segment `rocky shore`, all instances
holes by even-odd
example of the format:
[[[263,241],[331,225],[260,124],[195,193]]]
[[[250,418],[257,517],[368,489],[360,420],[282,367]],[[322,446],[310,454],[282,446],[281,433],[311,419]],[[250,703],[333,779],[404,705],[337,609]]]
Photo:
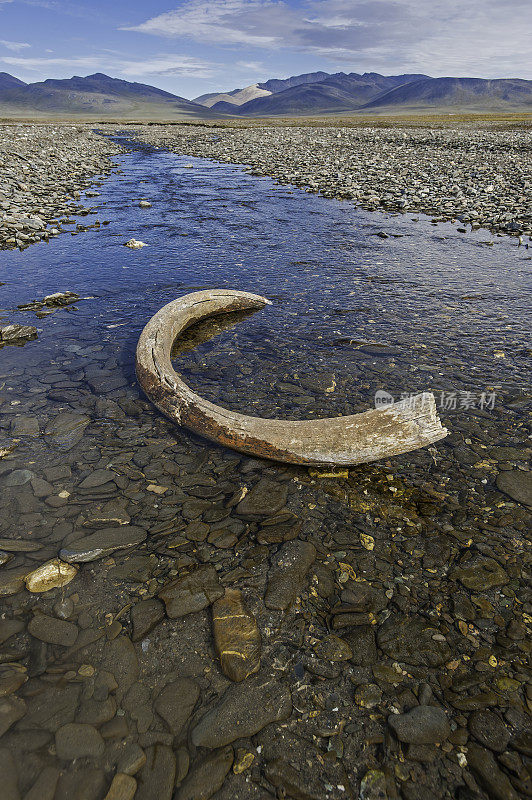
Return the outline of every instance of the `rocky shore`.
[[[532,236],[532,206],[530,197],[532,138],[530,132],[523,130],[497,131],[472,127],[443,128],[411,127],[369,128],[339,127],[259,127],[223,128],[188,126],[146,126],[138,129],[137,135],[142,141],[183,154],[249,165],[253,175],[271,176],[281,183],[292,184],[327,197],[350,201],[365,209],[428,214],[438,221],[455,221],[461,226],[482,227],[497,233],[528,237]]]
[[[82,192],[93,184],[95,176],[107,175],[113,167],[108,157],[119,152],[120,148],[93,132],[89,126],[61,125],[2,124],[0,128],[0,249],[23,247],[59,234],[65,221],[72,215],[87,216],[91,209],[79,202]]]

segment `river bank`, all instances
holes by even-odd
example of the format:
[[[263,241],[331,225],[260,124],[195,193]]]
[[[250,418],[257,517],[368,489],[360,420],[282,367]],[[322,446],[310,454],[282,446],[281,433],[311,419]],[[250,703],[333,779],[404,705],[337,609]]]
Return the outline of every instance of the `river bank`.
[[[523,130],[494,131],[472,125],[454,128],[401,127],[379,128],[342,127],[340,122],[336,127],[246,127],[242,128],[150,125],[138,127],[136,137],[143,142],[178,153],[249,165],[253,175],[271,176],[280,183],[292,184],[327,197],[350,201],[365,209],[428,214],[438,221],[454,221],[465,229],[486,228],[493,232],[528,237],[532,236],[532,207],[530,197],[532,137],[529,131]]]
[[[119,147],[93,132],[89,126],[58,124],[2,124],[0,128],[0,249],[23,248],[33,243],[58,235],[62,228],[61,223],[66,221],[70,215],[87,216],[91,208],[79,202],[82,192],[94,183],[96,177],[108,175],[113,167],[109,159],[120,152]]]

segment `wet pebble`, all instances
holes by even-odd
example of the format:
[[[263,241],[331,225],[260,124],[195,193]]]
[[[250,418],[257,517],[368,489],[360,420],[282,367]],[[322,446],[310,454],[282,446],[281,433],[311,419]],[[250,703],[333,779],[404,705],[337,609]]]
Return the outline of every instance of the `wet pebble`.
[[[417,706],[406,713],[397,715],[392,714],[388,718],[388,723],[400,741],[412,744],[428,744],[444,742],[448,737],[451,729],[444,709],[428,706]]]
[[[59,758],[65,760],[72,760],[83,757],[96,758],[102,755],[105,747],[104,741],[96,728],[88,724],[74,723],[70,723],[63,726],[56,731],[55,738],[56,751]]]

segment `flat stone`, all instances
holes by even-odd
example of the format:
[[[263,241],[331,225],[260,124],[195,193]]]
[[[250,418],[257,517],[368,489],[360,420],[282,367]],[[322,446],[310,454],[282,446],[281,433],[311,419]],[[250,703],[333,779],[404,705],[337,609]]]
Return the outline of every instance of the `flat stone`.
[[[130,612],[130,617],[132,625],[132,642],[143,640],[150,632],[164,617],[164,608],[163,603],[155,598],[150,598],[136,603],[132,608]]]
[[[17,663],[9,663],[5,664],[0,664],[0,698],[10,695],[17,691],[25,682],[27,679],[27,671],[25,666]]]
[[[25,469],[14,469],[1,479],[5,487],[17,487],[22,486],[30,482],[35,476],[32,471]]]
[[[114,777],[108,792],[105,796],[104,800],[133,800],[137,787],[137,781],[132,776],[122,773],[117,773]]]
[[[227,746],[208,755],[195,764],[175,794],[176,800],[207,800],[221,788],[227,775],[231,768],[234,758],[233,747]]]
[[[89,489],[101,486],[115,479],[116,473],[107,469],[95,469],[87,477],[78,484],[79,488],[84,489]]]
[[[101,800],[104,794],[106,785],[105,775],[103,770],[91,767],[76,769],[71,772],[64,772],[60,776],[56,793],[53,800]]]
[[[10,429],[11,433],[14,437],[23,436],[36,436],[40,435],[40,428],[38,420],[35,417],[27,415],[21,415],[14,418],[11,423]]]
[[[285,758],[276,758],[269,762],[266,766],[264,773],[268,781],[279,790],[280,796],[287,796],[299,800],[322,800],[323,794],[315,792],[309,784],[312,779],[301,771],[295,768]]]
[[[65,685],[60,683],[56,686],[52,686],[34,697],[28,699],[28,712],[18,727],[24,730],[35,730],[44,729],[53,733],[61,726],[73,721],[78,703],[81,686],[73,683]]]
[[[65,412],[60,413],[46,425],[45,432],[46,440],[50,446],[63,451],[67,451],[73,448],[83,437],[84,431],[86,427],[90,422],[90,418],[84,415],[74,412]]]
[[[102,700],[96,699],[94,697],[87,699],[82,702],[76,715],[76,722],[97,726],[99,726],[109,721],[115,717],[117,709],[116,699],[110,694],[106,699]]]
[[[211,566],[202,566],[183,578],[179,578],[163,586],[158,596],[162,599],[165,604],[167,616],[171,618],[178,618],[205,608],[223,595],[224,590],[220,583],[215,569]]]
[[[171,800],[174,789],[176,765],[174,753],[169,746],[158,744],[146,750],[146,762],[138,774],[138,786],[135,800]]]
[[[468,728],[471,733],[477,740],[482,745],[497,753],[502,752],[506,749],[511,735],[509,730],[499,716],[490,710],[474,711],[470,716],[468,722]]]
[[[154,708],[167,724],[171,732],[176,736],[180,735],[192,713],[199,697],[200,691],[198,686],[193,680],[186,678],[180,678],[173,682],[166,685],[154,702]]]
[[[34,552],[42,549],[43,545],[41,542],[30,540],[0,538],[0,549],[10,552]]]
[[[54,800],[56,789],[60,775],[60,771],[55,767],[51,766],[47,766],[42,769],[33,785],[24,796],[24,800]]]
[[[46,592],[52,589],[60,588],[70,583],[77,574],[79,570],[74,566],[64,562],[59,559],[54,559],[41,565],[36,569],[26,575],[25,580],[26,588],[33,593],[39,593]]]
[[[242,593],[236,589],[226,589],[225,594],[214,603],[212,608],[213,630],[215,647],[222,670],[227,677],[236,682],[241,681],[259,669],[261,650],[261,636],[254,616],[249,612],[244,603]]]
[[[134,742],[129,742],[126,745],[117,763],[117,771],[123,773],[130,775],[135,775],[143,766],[146,762],[146,755],[140,746]]]
[[[245,516],[252,515],[265,515],[270,516],[281,510],[286,504],[288,493],[288,486],[285,484],[281,484],[268,478],[262,478],[237,505],[236,510],[237,513]]]
[[[0,698],[0,737],[2,737],[12,725],[23,717],[26,712],[26,704],[24,700],[15,696],[9,695],[11,696]]]
[[[65,760],[71,760],[82,757],[96,758],[102,755],[105,747],[104,741],[96,728],[91,725],[79,723],[68,723],[57,730],[55,736],[55,743],[58,758]]]
[[[109,671],[114,677],[118,686],[116,693],[118,703],[123,696],[137,679],[139,674],[139,665],[134,645],[128,637],[121,635],[109,642],[106,646],[103,667]]]
[[[509,779],[502,771],[499,767],[492,753],[488,750],[474,744],[470,744],[467,749],[467,760],[469,768],[482,788],[487,792],[491,800],[519,800],[519,796],[513,787]]]
[[[257,676],[244,683],[230,685],[212,710],[207,713],[192,730],[192,741],[195,745],[213,748],[222,747],[240,738],[252,736],[272,722],[280,721],[288,718],[292,710],[292,702],[290,693],[286,687],[277,681]]]
[[[2,785],[1,792],[2,800],[20,800],[21,796],[18,786],[18,771],[14,756],[8,748],[0,748],[0,772]]]
[[[76,540],[60,550],[59,557],[64,561],[71,563],[83,563],[93,561],[105,557],[118,550],[138,545],[146,539],[146,531],[136,526],[130,525],[125,525],[118,528],[106,528]]]
[[[406,713],[397,715],[391,714],[388,718],[388,723],[399,740],[411,744],[431,744],[443,742],[447,739],[451,731],[447,717],[443,709],[432,706],[417,706]]]
[[[272,566],[268,575],[268,583],[265,596],[265,604],[269,609],[285,610],[297,597],[304,587],[307,574],[316,557],[316,551],[314,546],[307,542],[293,541],[283,545],[279,553],[272,561]]]
[[[497,477],[496,484],[498,489],[506,494],[517,502],[530,506],[532,506],[532,472],[527,472],[520,470],[509,470],[501,472]]]
[[[479,553],[474,553],[466,560],[462,561],[456,569],[452,572],[451,577],[456,580],[460,581],[465,587],[475,592],[486,591],[497,586],[504,585],[509,582],[509,578],[507,574],[500,564],[494,559],[483,555]]]
[[[448,661],[451,655],[451,651],[447,642],[432,638],[440,632],[422,617],[411,617],[398,614],[393,614],[380,626],[377,635],[377,643],[384,653],[397,662],[403,662],[411,665],[436,667]]]
[[[7,569],[2,569],[0,572],[0,597],[5,597],[13,595],[24,589],[25,585],[24,581],[27,574],[30,570],[30,566]]]
[[[1,620],[0,618],[0,644],[2,644],[10,638],[23,630],[25,626],[23,621],[20,619],[9,619]]]
[[[33,636],[41,641],[56,645],[68,647],[72,646],[75,642],[77,638],[79,630],[75,624],[66,620],[62,620],[39,613],[34,616],[30,621],[28,625],[28,632]]]

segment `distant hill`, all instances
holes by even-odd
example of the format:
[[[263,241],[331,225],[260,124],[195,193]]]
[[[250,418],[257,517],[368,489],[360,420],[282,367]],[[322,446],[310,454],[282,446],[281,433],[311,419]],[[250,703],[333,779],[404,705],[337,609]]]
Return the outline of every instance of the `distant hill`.
[[[204,94],[194,99],[194,102],[202,104],[208,107],[212,107],[220,102],[224,103],[228,103],[239,106],[258,97],[265,97],[300,85],[307,84],[317,83],[330,77],[327,72],[319,72],[307,73],[285,79],[271,79],[263,83],[258,83],[250,85],[241,89],[235,89],[228,92]],[[221,107],[217,110],[221,111]]]
[[[27,84],[6,73],[0,73],[0,117],[77,116],[92,116],[118,118],[205,118],[213,115],[207,108],[181,97],[148,85],[118,79],[99,73],[83,77],[76,76],[61,80],[49,79],[39,82]]]
[[[509,110],[532,110],[532,81],[517,79],[492,79],[443,77],[441,78],[421,79],[395,88],[371,100],[363,106],[363,110],[373,111],[398,109],[415,111],[450,108],[482,111]]]
[[[327,113],[342,113],[348,111],[355,111],[369,101],[400,85],[421,79],[427,79],[425,75],[414,75],[384,76],[377,73],[351,74],[339,73],[328,75],[324,73],[313,73],[319,76],[319,81],[299,83],[265,97],[254,99],[236,108],[231,106],[232,101],[230,95],[225,102],[212,105],[212,111],[226,114],[262,116],[277,115],[309,115]],[[290,78],[286,83],[290,84]]]
[[[226,102],[234,106],[239,106],[253,99],[265,96],[269,96],[271,92],[262,88],[258,83],[253,85],[223,93],[213,93],[201,96],[193,101],[203,105],[209,108],[222,102]]]

